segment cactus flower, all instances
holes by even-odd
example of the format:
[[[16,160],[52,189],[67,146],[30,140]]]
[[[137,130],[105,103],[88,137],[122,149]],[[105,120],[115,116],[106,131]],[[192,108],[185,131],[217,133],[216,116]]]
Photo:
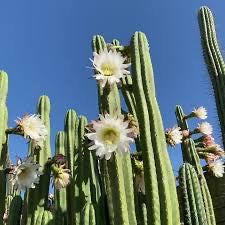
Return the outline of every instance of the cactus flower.
[[[193,116],[194,116],[200,119],[204,119],[203,120],[207,118],[207,111],[204,107],[200,106],[202,107],[194,108],[194,110],[192,112]]]
[[[182,131],[180,131],[181,128],[177,126],[175,126],[172,128],[167,129],[165,135],[166,135],[166,139],[167,143],[173,147],[175,147],[176,144],[178,144],[182,143],[182,137],[183,139]]]
[[[92,122],[93,128],[93,132],[85,134],[92,142],[93,140],[93,145],[88,148],[90,150],[96,150],[96,155],[100,157],[101,158],[105,157],[106,160],[109,160],[113,152],[124,153],[125,153],[129,152],[130,148],[129,144],[134,141],[134,139],[130,137],[133,130],[132,128],[128,128],[129,123],[124,121],[124,116],[118,116],[114,117],[108,114],[104,116],[100,115],[100,120],[98,121],[94,121]]]
[[[130,65],[130,63],[127,64],[123,62],[127,59],[123,57],[119,52],[105,49],[104,51],[103,51],[98,54],[94,52],[93,54],[94,58],[95,59],[91,60],[95,69],[97,73],[94,77],[95,77],[98,82],[99,80],[101,87],[105,87],[107,81],[110,86],[115,83],[120,83],[120,78],[121,78],[126,74],[130,74],[130,73],[127,69]]]
[[[38,144],[41,148],[43,146],[43,142],[45,139],[48,133],[47,129],[44,124],[39,115],[34,114],[32,115],[27,114],[22,118],[18,118],[16,121],[18,127],[23,133],[25,138],[32,139],[37,146]]]
[[[26,188],[35,188],[35,184],[38,184],[39,182],[39,178],[42,173],[40,170],[39,170],[41,166],[38,164],[33,162],[33,158],[31,157],[29,157],[23,161],[19,160],[17,162],[17,166],[14,168],[13,173],[13,183],[16,189],[20,190],[24,190]]]
[[[202,122],[204,123],[198,124],[197,131],[198,132],[199,132],[206,135],[211,135],[213,131],[213,129],[211,125],[207,122]]]
[[[214,176],[219,177],[223,177],[224,171],[224,166],[225,168],[224,163],[222,160],[217,160],[213,162],[210,162],[208,166],[210,172],[211,171],[212,171],[214,175]]]
[[[52,166],[53,176],[53,183],[56,189],[58,189],[65,188],[70,182],[71,175],[70,174],[70,170],[66,168],[65,167],[65,163],[64,165],[56,166]]]

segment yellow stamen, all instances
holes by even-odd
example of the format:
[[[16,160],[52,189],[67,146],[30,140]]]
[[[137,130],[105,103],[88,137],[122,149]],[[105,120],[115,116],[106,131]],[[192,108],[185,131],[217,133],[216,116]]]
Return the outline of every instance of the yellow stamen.
[[[107,76],[113,76],[111,75],[115,74],[116,70],[116,68],[113,64],[105,63],[101,65],[101,69],[104,75]]]

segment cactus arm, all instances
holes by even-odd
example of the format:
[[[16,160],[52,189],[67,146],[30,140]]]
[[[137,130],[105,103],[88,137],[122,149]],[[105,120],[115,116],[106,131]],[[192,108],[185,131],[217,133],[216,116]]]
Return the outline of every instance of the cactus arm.
[[[161,219],[161,223],[166,224],[179,224],[179,212],[175,181],[168,155],[163,126],[158,106],[155,95],[155,91],[153,73],[149,52],[148,43],[144,34],[140,32],[136,32],[133,36],[131,43],[133,85],[134,95],[136,100],[139,104],[136,107],[140,131],[140,142],[142,149],[146,187],[150,187],[146,189],[147,201],[147,205],[148,215],[153,217],[148,219],[152,222],[155,220],[157,224]],[[159,198],[161,210],[160,212],[161,216],[159,221],[158,202],[154,201],[155,208],[152,210],[151,206],[152,204],[149,199],[153,200],[153,193],[150,195],[149,190],[158,189],[158,193],[154,193],[155,194],[154,198]],[[155,176],[150,173],[155,173],[158,180],[153,181],[152,178]],[[170,209],[173,204],[173,210]],[[152,160],[154,156],[155,162]],[[172,194],[173,198],[170,198]]]
[[[224,81],[225,81],[224,77],[225,73],[225,64],[219,46],[216,35],[215,26],[213,16],[211,10],[207,7],[201,7],[198,14],[199,26],[200,27],[201,39],[205,62],[207,66],[211,81],[214,92],[216,103],[219,120],[222,133],[223,143],[225,146],[225,85]]]
[[[6,176],[4,170],[6,167],[7,160],[6,160],[8,156],[8,152],[7,145],[8,139],[5,133],[6,128],[7,130],[8,113],[6,105],[6,100],[8,92],[8,76],[4,71],[0,71],[0,121],[0,182],[0,218],[2,218],[4,214],[5,210],[6,189]],[[0,225],[4,224],[3,223],[1,219],[0,220]]]
[[[22,198],[19,196],[15,196],[12,201],[10,207],[9,213],[9,217],[7,223],[7,225],[20,225],[21,214],[22,210]]]
[[[66,190],[64,189],[60,189],[62,190],[55,190],[55,206],[56,210],[55,215],[55,225],[66,225],[67,223],[67,218],[66,214],[67,210],[66,195]],[[65,155],[65,133],[62,131],[61,131],[57,133],[55,146],[56,152],[56,156],[57,154],[61,154]]]
[[[110,191],[111,196],[107,198],[109,207],[108,210],[112,209],[111,205],[113,204],[114,213],[109,213],[111,216],[115,214],[114,220],[115,224],[129,224],[128,211],[126,203],[126,196],[124,186],[124,181],[122,165],[122,161],[121,157],[115,154],[113,159],[107,162],[107,173],[103,173],[109,176],[109,181],[106,177],[106,184],[111,186],[105,189]],[[104,114],[106,112],[112,115],[117,115],[121,113],[120,102],[119,94],[117,86],[114,84],[111,88],[111,90],[104,88],[104,89],[99,86],[98,87],[100,95],[99,96],[99,105],[100,113]],[[99,52],[103,50],[106,46],[104,43],[104,39],[100,36],[95,36],[93,39],[93,51]],[[112,202],[109,201],[112,200]]]
[[[70,183],[67,187],[67,203],[68,221],[71,225],[75,224],[79,224],[80,220],[79,205],[79,188],[78,183],[75,182],[77,175],[78,174],[74,174],[75,170],[74,171],[74,166],[76,166],[76,157],[75,152],[74,152],[76,147],[75,144],[76,138],[75,136],[77,135],[76,131],[78,119],[75,111],[73,110],[68,110],[68,111],[65,118],[65,129],[64,127],[66,142],[66,156],[68,163],[68,169],[70,169],[71,173],[71,179]]]

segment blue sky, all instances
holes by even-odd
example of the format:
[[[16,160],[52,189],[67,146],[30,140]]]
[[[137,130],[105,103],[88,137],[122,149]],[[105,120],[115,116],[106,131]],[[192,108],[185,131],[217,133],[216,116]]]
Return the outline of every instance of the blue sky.
[[[224,14],[225,2],[219,1],[180,1],[176,0],[168,2],[160,0],[156,1],[114,1],[68,1],[47,0],[34,1],[22,0],[16,2],[0,0],[1,11],[0,16],[0,69],[6,71],[9,75],[9,92],[7,105],[9,110],[9,125],[14,127],[16,117],[21,116],[26,112],[35,113],[37,101],[40,95],[48,95],[51,100],[51,128],[52,147],[54,150],[54,138],[57,131],[62,130],[65,113],[70,108],[76,109],[77,113],[87,115],[89,120],[97,117],[98,111],[95,80],[91,78],[93,72],[86,67],[91,65],[89,59],[92,55],[91,46],[92,35],[102,34],[108,42],[115,38],[120,40],[122,44],[127,45],[132,34],[136,31],[144,31],[149,39],[152,59],[154,67],[157,96],[164,122],[165,128],[173,126],[176,122],[174,112],[176,103],[182,105],[186,112],[192,111],[193,107],[204,105],[208,110],[209,114],[208,121],[214,125],[216,139],[220,144],[220,135],[212,89],[210,84],[206,67],[203,60],[197,18],[197,12],[200,6],[205,5],[209,6],[215,14],[218,35],[222,49],[225,44],[225,18]],[[26,143],[20,138],[12,136],[10,147],[11,156],[20,155],[24,156],[26,151]],[[174,150],[169,149],[175,171],[179,168],[181,161],[179,148]]]

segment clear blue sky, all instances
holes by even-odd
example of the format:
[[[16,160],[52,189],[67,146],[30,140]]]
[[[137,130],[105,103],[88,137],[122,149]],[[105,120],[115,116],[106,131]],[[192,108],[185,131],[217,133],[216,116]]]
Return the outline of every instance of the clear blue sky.
[[[51,0],[30,1],[26,0],[14,1],[6,1],[0,0],[1,11],[0,16],[0,69],[5,70],[9,75],[9,93],[8,97],[9,125],[14,127],[16,117],[21,116],[26,112],[35,113],[38,96],[45,94],[50,97],[52,106],[51,117],[51,130],[52,146],[54,150],[54,139],[56,132],[63,129],[64,116],[68,108],[73,108],[80,114],[84,114],[90,119],[96,118],[98,114],[97,100],[95,80],[91,78],[93,72],[85,67],[90,66],[89,58],[92,57],[91,44],[92,36],[96,34],[102,34],[108,42],[115,38],[119,39],[123,45],[127,45],[132,34],[136,31],[144,31],[149,39],[152,58],[154,69],[157,95],[164,121],[165,128],[173,126],[175,122],[174,110],[176,104],[181,104],[186,112],[191,111],[193,107],[204,105],[209,111],[208,121],[214,125],[214,135],[219,143],[220,137],[214,101],[206,67],[203,60],[197,18],[197,12],[200,6],[205,5],[209,6],[215,14],[218,34],[221,46],[225,46],[225,17],[224,13],[225,1],[164,1],[160,0],[156,1],[143,0],[139,1],[77,1],[69,0],[65,1]],[[25,156],[26,144],[21,138],[12,137],[10,147],[11,154],[13,158],[17,155]],[[179,149],[173,150],[169,149],[175,170],[177,170],[181,162]]]

